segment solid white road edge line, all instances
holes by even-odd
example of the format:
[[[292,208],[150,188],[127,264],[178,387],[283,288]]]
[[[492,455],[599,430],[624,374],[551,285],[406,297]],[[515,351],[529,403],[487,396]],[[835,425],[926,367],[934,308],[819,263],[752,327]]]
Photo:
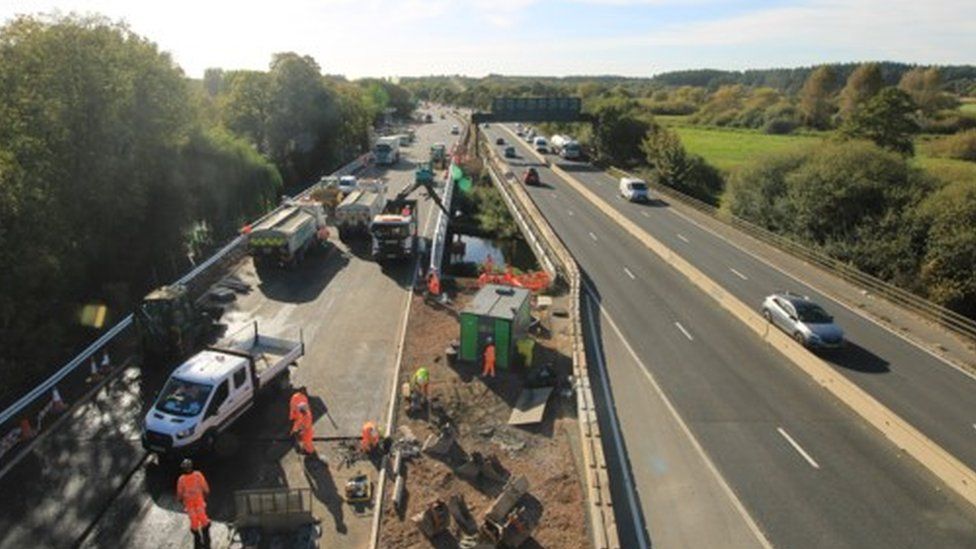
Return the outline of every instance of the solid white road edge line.
[[[628,467],[624,460],[625,456],[619,422],[609,388],[609,380],[602,354],[602,342],[595,337],[596,331],[593,319],[594,315],[589,297],[586,297],[586,303],[590,340],[594,342],[594,355],[597,359],[600,375],[603,394],[610,417],[610,422],[613,439],[624,480],[624,487],[631,512],[632,523],[638,531],[638,544],[641,549],[648,549],[648,545],[644,534],[647,530],[647,526],[638,511],[636,488]]]
[[[675,323],[674,321],[675,326],[683,333],[688,340],[693,341],[694,339],[690,333],[683,327],[681,323],[676,321]]]
[[[743,280],[748,280],[748,277],[743,274],[737,270],[729,266],[729,270],[737,276]]]
[[[778,427],[777,430],[789,443],[815,470],[820,468],[819,464],[781,427]]]
[[[759,543],[767,549],[772,549],[772,545],[766,538],[735,493],[718,470],[699,442],[657,382],[653,375],[624,336],[615,322],[601,303],[599,307],[602,317],[606,319],[610,327],[622,343],[649,383],[654,391],[662,401],[672,417],[690,442],[720,486],[729,498],[733,506],[742,518]],[[588,317],[591,333],[595,331],[591,303],[593,291],[589,284],[586,284]],[[606,371],[600,353],[596,353],[597,355],[603,381],[605,396],[609,391]],[[615,413],[611,410],[611,415],[615,423]]]

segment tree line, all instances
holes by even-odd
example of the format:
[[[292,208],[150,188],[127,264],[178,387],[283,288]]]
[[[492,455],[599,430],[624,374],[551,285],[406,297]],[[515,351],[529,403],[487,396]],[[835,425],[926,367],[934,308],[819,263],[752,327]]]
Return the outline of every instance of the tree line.
[[[123,316],[150,287],[170,281],[249,221],[276,205],[282,192],[330,171],[368,149],[370,129],[386,109],[409,110],[410,93],[387,81],[350,82],[340,77],[324,77],[313,58],[292,53],[274,54],[268,71],[208,71],[204,80],[189,80],[166,52],[124,25],[96,16],[21,16],[0,27],[0,262],[0,338],[4,399],[43,375],[96,333],[78,322],[77,311],[83,304],[106,304],[110,322]]]

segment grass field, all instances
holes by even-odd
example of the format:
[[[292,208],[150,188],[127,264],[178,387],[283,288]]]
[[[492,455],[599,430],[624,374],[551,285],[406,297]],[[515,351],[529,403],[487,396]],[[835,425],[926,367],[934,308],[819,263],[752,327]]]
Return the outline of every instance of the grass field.
[[[673,128],[679,135],[687,150],[692,153],[700,155],[710,163],[727,173],[758,158],[768,154],[800,149],[818,144],[830,134],[769,135],[753,130],[733,129],[697,126],[687,123],[687,117],[663,117],[655,117],[661,123]],[[917,143],[917,153],[914,162],[945,181],[967,180],[976,182],[976,163],[931,156],[928,153],[928,142],[920,138]]]
[[[767,154],[793,150],[814,145],[822,141],[823,137],[808,135],[769,135],[753,131],[712,128],[687,125],[674,125],[674,129],[679,135],[687,150],[692,153],[700,155],[712,164],[724,171],[730,171],[759,157]]]
[[[965,113],[969,114],[976,115],[976,102],[968,102],[960,105],[959,110]]]

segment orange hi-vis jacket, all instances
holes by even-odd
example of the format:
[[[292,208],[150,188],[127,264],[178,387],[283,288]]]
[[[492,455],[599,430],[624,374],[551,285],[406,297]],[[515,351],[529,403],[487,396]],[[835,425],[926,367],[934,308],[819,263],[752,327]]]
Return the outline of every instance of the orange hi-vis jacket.
[[[300,404],[309,405],[308,397],[300,391],[295,391],[290,400],[289,411],[289,420],[294,421],[299,414],[298,408]]]
[[[182,474],[179,478],[177,484],[177,499],[181,501],[189,513],[191,509],[201,508],[205,508],[205,498],[210,492],[209,486],[203,474],[197,470],[191,472]]]

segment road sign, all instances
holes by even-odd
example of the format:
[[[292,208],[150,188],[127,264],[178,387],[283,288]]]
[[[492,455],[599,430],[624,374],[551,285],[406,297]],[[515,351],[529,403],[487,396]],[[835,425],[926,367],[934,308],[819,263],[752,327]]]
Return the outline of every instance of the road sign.
[[[582,121],[587,118],[581,114],[581,99],[577,97],[507,97],[493,99],[491,113],[473,113],[472,118],[474,123],[487,122],[567,122]]]

